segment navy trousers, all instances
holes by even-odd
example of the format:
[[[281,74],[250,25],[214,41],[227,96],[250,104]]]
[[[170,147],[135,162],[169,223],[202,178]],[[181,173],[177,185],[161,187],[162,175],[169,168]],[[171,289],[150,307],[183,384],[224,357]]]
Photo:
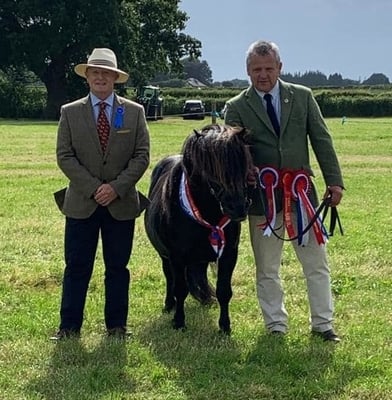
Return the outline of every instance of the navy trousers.
[[[93,214],[87,219],[75,219],[67,217],[65,225],[65,265],[60,313],[60,329],[71,329],[75,331],[80,331],[83,321],[83,315],[88,287],[93,270],[97,247],[100,233],[101,237],[103,256],[105,267],[105,307],[104,312],[106,328],[110,329],[116,327],[125,327],[127,323],[128,309],[128,299],[130,279],[130,274],[127,266],[131,255],[135,223],[135,220],[120,221],[113,218],[106,207],[99,206]]]

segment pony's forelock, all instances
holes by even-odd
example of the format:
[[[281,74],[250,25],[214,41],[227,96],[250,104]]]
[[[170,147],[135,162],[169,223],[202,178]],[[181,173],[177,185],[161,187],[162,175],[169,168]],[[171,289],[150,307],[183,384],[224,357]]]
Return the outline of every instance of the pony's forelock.
[[[244,185],[244,181],[247,171],[250,167],[251,163],[251,159],[248,147],[245,141],[246,130],[242,128],[213,124],[205,127],[199,131],[195,131],[188,137],[183,146],[183,160],[184,166],[189,175],[196,175],[203,171],[204,177],[212,181],[218,182],[224,190],[236,190]]]

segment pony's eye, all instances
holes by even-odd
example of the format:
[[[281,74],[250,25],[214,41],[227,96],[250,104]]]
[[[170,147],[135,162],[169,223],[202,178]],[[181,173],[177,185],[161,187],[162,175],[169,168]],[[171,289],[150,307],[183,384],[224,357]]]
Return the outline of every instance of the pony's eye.
[[[218,201],[224,192],[224,188],[220,186],[217,182],[210,182],[210,186],[209,188],[211,195],[213,195]]]

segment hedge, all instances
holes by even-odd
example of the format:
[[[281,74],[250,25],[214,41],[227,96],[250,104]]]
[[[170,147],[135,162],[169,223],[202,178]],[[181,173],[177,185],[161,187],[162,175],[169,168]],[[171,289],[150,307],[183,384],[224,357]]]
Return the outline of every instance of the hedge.
[[[317,88],[313,89],[315,97],[325,117],[392,117],[392,90],[391,85],[379,86],[340,88]],[[21,84],[10,83],[0,75],[0,118],[25,118],[38,119],[42,118],[46,102],[46,90],[41,86],[28,86]],[[241,88],[161,88],[164,101],[164,116],[181,115],[185,100],[194,98],[202,100],[205,104],[207,114],[211,111],[214,103],[218,112],[223,108],[226,101],[241,92]],[[127,98],[135,100],[135,93],[133,88],[127,88]]]

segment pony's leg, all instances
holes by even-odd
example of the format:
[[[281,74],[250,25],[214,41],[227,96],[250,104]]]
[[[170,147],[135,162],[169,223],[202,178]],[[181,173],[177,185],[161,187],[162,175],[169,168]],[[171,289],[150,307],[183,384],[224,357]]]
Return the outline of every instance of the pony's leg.
[[[176,300],[174,294],[174,279],[172,269],[170,262],[167,258],[162,258],[162,266],[163,270],[166,280],[166,294],[163,311],[166,312],[170,312],[174,309],[176,304]]]
[[[228,260],[223,257],[219,261],[218,268],[218,272],[216,292],[218,302],[220,307],[219,326],[220,330],[224,333],[229,335],[231,332],[231,323],[229,313],[229,303],[232,297],[232,288],[231,284],[232,276],[235,265],[235,260],[233,264],[233,259]],[[236,261],[236,256],[234,258]]]
[[[190,294],[203,305],[207,305],[208,306],[214,304],[216,299],[215,289],[211,285],[209,281],[207,272],[209,264],[208,262],[200,262],[188,266],[186,270],[186,277],[189,290]]]
[[[181,264],[177,263],[173,263],[174,279],[174,294],[176,301],[176,307],[172,323],[173,329],[186,329],[185,320],[184,303],[189,291],[185,276],[185,267]]]

